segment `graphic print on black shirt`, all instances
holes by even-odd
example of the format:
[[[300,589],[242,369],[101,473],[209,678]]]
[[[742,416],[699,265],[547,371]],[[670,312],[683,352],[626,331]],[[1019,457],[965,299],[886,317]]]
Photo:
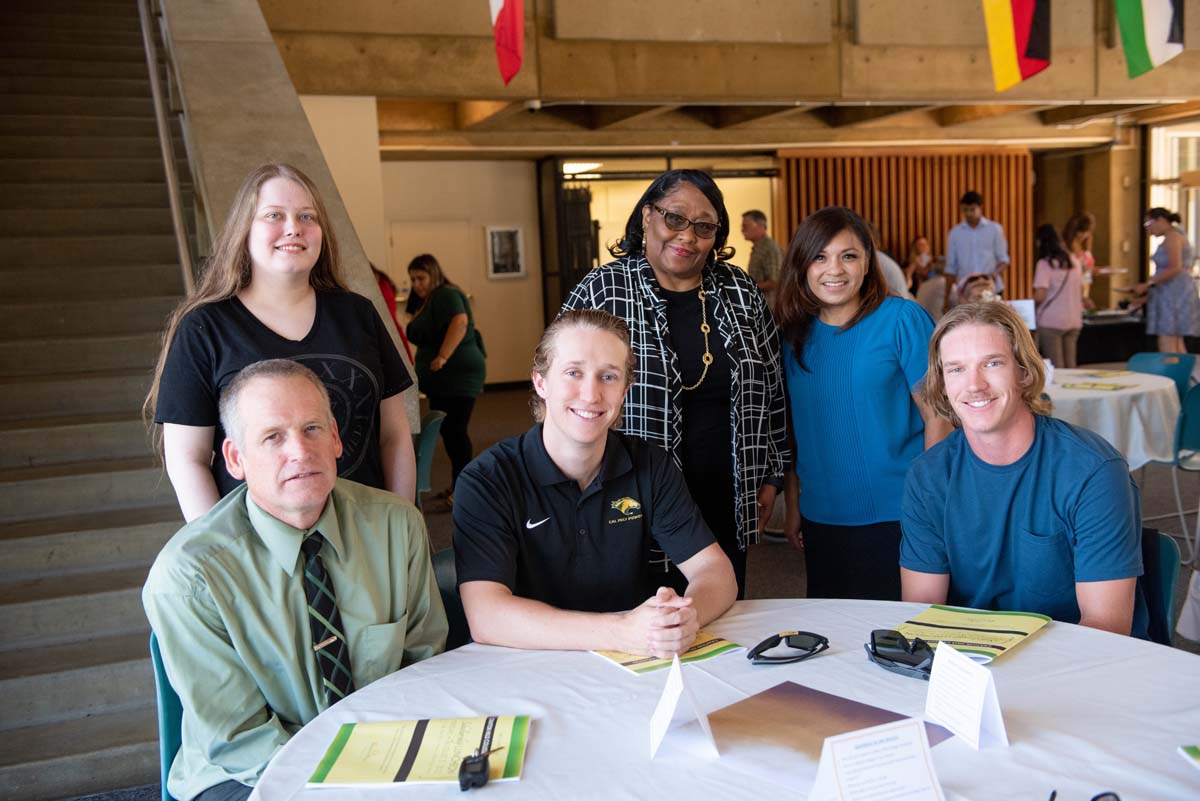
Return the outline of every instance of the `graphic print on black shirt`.
[[[343,453],[338,462],[338,475],[346,478],[359,469],[373,441],[378,443],[377,417],[376,413],[381,397],[379,382],[366,365],[352,358],[335,354],[298,355],[294,360],[311,369],[322,381],[329,392],[332,412],[343,447]]]
[[[212,473],[222,497],[241,483],[228,474],[220,451],[225,435],[217,414],[220,393],[243,367],[263,359],[280,358],[292,359],[312,369],[329,390],[332,410],[344,448],[338,463],[339,476],[378,488],[384,487],[380,441],[379,402],[408,388],[413,382],[379,315],[369,300],[350,292],[318,291],[316,316],[311,331],[301,340],[288,340],[261,323],[236,297],[199,307],[186,316],[176,332],[163,373],[155,422],[214,428]]]

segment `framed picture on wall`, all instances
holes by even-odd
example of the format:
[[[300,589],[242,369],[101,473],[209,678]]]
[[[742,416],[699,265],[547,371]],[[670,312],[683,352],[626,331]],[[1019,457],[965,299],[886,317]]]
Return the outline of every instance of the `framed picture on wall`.
[[[487,226],[486,230],[488,278],[497,279],[518,278],[526,276],[526,269],[524,260],[522,231],[519,227],[503,226]]]

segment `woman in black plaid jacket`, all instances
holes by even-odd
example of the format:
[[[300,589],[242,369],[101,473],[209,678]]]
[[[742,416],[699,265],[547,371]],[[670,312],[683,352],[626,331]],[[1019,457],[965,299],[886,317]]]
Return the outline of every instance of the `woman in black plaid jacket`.
[[[726,246],[730,222],[721,192],[708,174],[695,170],[670,170],[655,179],[630,215],[622,240],[609,248],[616,260],[591,271],[570,293],[561,311],[598,307],[624,319],[630,328],[638,370],[626,396],[621,430],[664,446],[683,471],[689,491],[736,570],[740,599],[745,595],[746,549],[755,541],[770,512],[791,458],[786,433],[786,406],[781,370],[779,335],[761,292],[745,271],[728,263],[734,251]],[[669,568],[665,556],[655,550],[651,558],[665,573]],[[677,589],[682,577],[672,570]]]

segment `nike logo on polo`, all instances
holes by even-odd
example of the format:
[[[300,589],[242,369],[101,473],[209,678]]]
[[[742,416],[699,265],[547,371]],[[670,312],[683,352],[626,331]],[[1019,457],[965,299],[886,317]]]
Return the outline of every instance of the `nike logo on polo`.
[[[544,519],[535,523],[531,520],[527,519],[526,526],[527,529],[532,529],[536,528],[549,521],[551,519],[548,517]]]

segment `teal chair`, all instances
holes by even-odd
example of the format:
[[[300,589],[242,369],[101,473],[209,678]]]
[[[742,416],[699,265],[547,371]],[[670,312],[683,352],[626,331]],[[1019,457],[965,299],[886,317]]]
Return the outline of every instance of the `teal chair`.
[[[1181,562],[1179,546],[1170,535],[1152,528],[1142,528],[1142,544],[1143,574],[1137,581],[1139,597],[1135,615],[1135,628],[1141,624],[1137,621],[1144,621],[1148,638],[1152,641],[1167,646],[1173,646],[1175,593]]]
[[[1189,389],[1183,399],[1181,412],[1176,429],[1172,475],[1178,511],[1182,522],[1186,514],[1190,514],[1190,510],[1184,511],[1179,484],[1179,471],[1200,473],[1200,384]],[[1200,555],[1200,505],[1196,511],[1196,520],[1190,537],[1185,523],[1183,527],[1183,535],[1188,548],[1187,562],[1194,562]]]
[[[1195,355],[1183,353],[1142,352],[1132,355],[1127,364],[1127,369],[1136,372],[1163,376],[1175,381],[1181,402],[1184,398],[1188,390],[1192,373],[1195,363]]]
[[[1200,384],[1189,389],[1184,396],[1180,414],[1176,424],[1173,460],[1153,463],[1170,467],[1177,512],[1142,518],[1146,521],[1178,516],[1182,539],[1186,548],[1184,561],[1191,563],[1200,558],[1200,507],[1194,510],[1184,508],[1179,477],[1181,471],[1200,473]],[[1196,512],[1196,525],[1190,534],[1186,517]],[[1145,472],[1143,468],[1143,485],[1145,480]]]
[[[432,463],[437,441],[441,426],[446,414],[440,411],[431,411],[421,418],[421,429],[419,433],[413,434],[413,443],[417,466],[417,506],[420,507],[420,499],[422,494],[432,491],[431,481]]]
[[[167,787],[168,776],[174,759],[181,745],[182,705],[167,676],[156,636],[152,631],[149,643],[157,694],[158,720],[160,747],[160,767],[161,797],[162,801],[176,801],[170,794]]]
[[[1181,564],[1181,553],[1178,545],[1171,536],[1160,532],[1158,537],[1159,553],[1159,570],[1161,577],[1160,595],[1165,615],[1167,645],[1173,644],[1173,640],[1175,624],[1175,592]]]
[[[455,649],[472,641],[468,624],[457,586],[455,558],[452,546],[448,547],[434,553],[432,561],[437,584],[445,608],[449,629],[446,646],[447,651]]]

